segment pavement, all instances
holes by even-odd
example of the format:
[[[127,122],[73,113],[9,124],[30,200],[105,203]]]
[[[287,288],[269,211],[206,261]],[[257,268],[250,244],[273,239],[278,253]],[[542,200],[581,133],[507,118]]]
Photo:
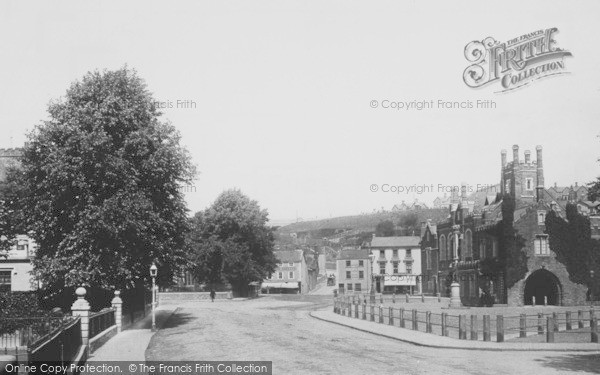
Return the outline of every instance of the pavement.
[[[542,343],[520,342],[502,342],[504,343],[463,340],[431,334],[404,328],[394,327],[379,323],[354,318],[337,314],[329,310],[319,310],[310,312],[310,316],[319,320],[344,326],[360,331],[365,332],[419,346],[435,348],[468,350],[505,351],[542,351],[546,352],[550,351],[571,352],[600,352],[600,344],[596,343]]]
[[[152,337],[156,332],[151,332],[152,318],[150,313],[147,316],[137,322],[132,326],[116,335],[110,339],[88,357],[88,361],[97,361],[101,362],[114,361],[145,362],[145,352]],[[176,310],[176,306],[165,306],[161,305],[156,310],[156,326],[159,331],[168,319]]]

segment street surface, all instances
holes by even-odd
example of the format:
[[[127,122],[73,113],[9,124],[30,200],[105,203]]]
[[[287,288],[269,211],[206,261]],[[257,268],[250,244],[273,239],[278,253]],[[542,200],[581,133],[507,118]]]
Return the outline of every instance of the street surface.
[[[273,361],[273,374],[527,374],[537,374],[600,373],[600,353],[514,352],[468,351],[420,347],[314,319],[308,315],[311,310],[329,308],[332,302],[331,296],[269,295],[254,300],[206,302],[199,302],[183,304],[160,331],[154,335],[146,352],[146,360],[232,361]]]

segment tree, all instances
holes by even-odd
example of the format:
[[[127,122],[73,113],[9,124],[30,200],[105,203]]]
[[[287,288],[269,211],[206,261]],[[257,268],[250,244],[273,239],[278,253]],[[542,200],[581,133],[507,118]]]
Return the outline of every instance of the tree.
[[[420,231],[419,222],[419,214],[412,212],[403,216],[400,220],[400,225],[404,230],[406,235],[411,235],[415,234],[419,235]]]
[[[528,271],[527,262],[527,256],[524,250],[526,242],[514,227],[514,221],[515,201],[510,194],[505,194],[502,199],[502,220],[499,229],[499,245],[502,250],[500,254],[500,263],[506,270],[505,280],[507,289],[513,286],[526,275]]]
[[[22,172],[17,168],[14,166],[7,168],[5,181],[0,182],[0,258],[6,258],[7,252],[13,245],[17,235],[27,233],[23,210],[21,210],[19,205],[24,191],[22,187]]]
[[[256,281],[261,282],[265,277],[274,272],[277,261],[273,253],[274,237],[271,228],[267,227],[268,217],[267,211],[260,208],[257,202],[247,197],[241,191],[233,189],[223,192],[209,208],[202,212],[197,213],[192,220],[192,230],[189,237],[192,265],[191,270],[198,281],[209,283],[227,282],[231,284],[234,291],[237,295],[245,296],[248,292],[248,283]]]
[[[375,228],[376,236],[381,237],[387,237],[394,236],[395,232],[395,227],[394,223],[390,220],[385,220],[378,223]]]
[[[38,246],[33,269],[51,295],[81,284],[104,289],[139,287],[149,280],[149,266],[155,261],[159,268],[159,285],[171,282],[174,274],[184,262],[185,234],[189,226],[180,186],[193,180],[194,170],[187,153],[179,144],[180,136],[171,124],[159,120],[161,113],[156,110],[153,99],[144,82],[135,72],[125,67],[115,71],[91,72],[70,86],[64,99],[49,104],[49,119],[38,126],[29,134],[22,161],[23,181],[25,193],[21,203]]]

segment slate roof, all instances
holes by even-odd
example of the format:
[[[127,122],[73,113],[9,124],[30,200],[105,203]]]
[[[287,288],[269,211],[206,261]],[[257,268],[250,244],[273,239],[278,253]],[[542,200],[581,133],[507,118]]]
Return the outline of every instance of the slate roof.
[[[420,244],[420,240],[421,240],[419,236],[397,236],[393,237],[374,237],[371,242],[371,247],[384,247],[388,248],[393,247],[418,247]]]
[[[369,257],[369,250],[365,249],[352,249],[350,250],[344,250],[339,253],[337,259],[340,260],[347,260],[364,259],[368,259]]]
[[[284,263],[297,263],[302,261],[303,251],[301,250],[283,250],[281,251],[274,251],[274,254],[278,261]]]

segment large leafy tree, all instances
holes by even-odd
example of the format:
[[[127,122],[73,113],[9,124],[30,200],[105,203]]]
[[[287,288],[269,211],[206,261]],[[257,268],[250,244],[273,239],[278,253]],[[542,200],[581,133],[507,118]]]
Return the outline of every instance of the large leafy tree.
[[[275,270],[276,259],[273,253],[274,238],[271,228],[267,227],[268,215],[267,210],[262,210],[256,201],[250,199],[239,191],[234,189],[223,192],[209,208],[202,212],[197,213],[192,220],[192,230],[189,237],[191,249],[192,265],[192,270],[197,280],[208,283],[229,282],[237,295],[247,295],[249,282],[260,281]]]
[[[381,237],[387,237],[394,236],[395,232],[395,227],[394,223],[390,220],[386,220],[379,222],[376,226],[375,230],[376,236]]]
[[[193,167],[185,150],[180,146],[178,133],[171,124],[159,120],[160,114],[155,108],[154,102],[143,81],[134,71],[125,67],[115,71],[91,72],[71,85],[64,98],[49,105],[49,120],[42,123],[29,135],[22,161],[22,181],[25,192],[22,204],[35,240],[39,246],[34,264],[36,274],[47,290],[57,293],[81,284],[105,289],[139,287],[148,279],[149,267],[153,261],[159,265],[159,283],[168,283],[184,261],[185,234],[189,226],[180,186],[193,180]]]

